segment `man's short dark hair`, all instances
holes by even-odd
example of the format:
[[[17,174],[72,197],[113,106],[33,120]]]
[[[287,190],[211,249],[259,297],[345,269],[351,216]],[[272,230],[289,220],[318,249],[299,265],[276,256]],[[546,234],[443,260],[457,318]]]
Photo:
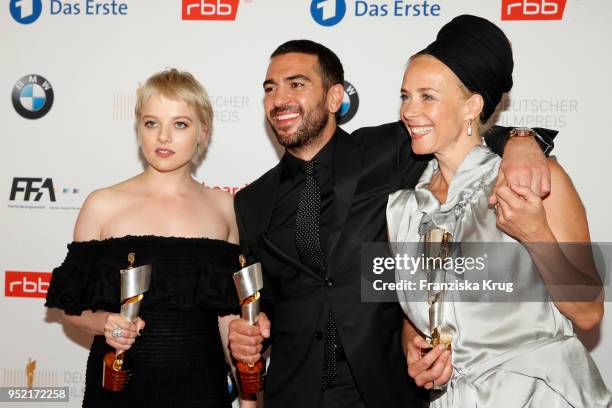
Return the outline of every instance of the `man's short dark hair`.
[[[337,84],[344,85],[344,72],[342,64],[340,60],[336,54],[328,48],[323,45],[310,40],[301,39],[288,41],[281,45],[271,54],[270,58],[290,53],[302,53],[317,56],[320,74],[323,80],[323,85],[326,90],[332,86]]]

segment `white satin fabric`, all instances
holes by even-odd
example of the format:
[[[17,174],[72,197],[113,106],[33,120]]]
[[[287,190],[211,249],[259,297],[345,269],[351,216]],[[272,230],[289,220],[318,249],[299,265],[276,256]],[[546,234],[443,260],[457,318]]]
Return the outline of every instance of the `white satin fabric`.
[[[452,333],[452,362],[454,369],[453,377],[444,393],[431,402],[431,407],[473,408],[480,407],[502,408],[527,407],[580,407],[597,408],[612,407],[612,397],[602,380],[599,372],[589,353],[575,335],[570,321],[558,311],[552,302],[453,302],[453,293],[447,293],[444,308],[445,329]],[[419,233],[427,222],[451,232],[454,242],[517,242],[496,228],[496,214],[487,201],[497,175],[500,158],[484,146],[477,146],[472,149],[456,172],[450,185],[446,202],[442,205],[428,189],[428,182],[439,166],[435,158],[431,161],[414,190],[400,190],[390,195],[387,210],[389,236],[393,249],[401,252],[401,242],[421,242],[422,238]],[[527,257],[509,251],[505,256],[487,260],[487,268],[508,268],[510,272],[509,280],[517,282],[540,282],[540,277]],[[410,291],[399,291],[398,296],[405,313],[419,330],[429,336],[428,304],[421,299],[415,299]],[[397,280],[408,278],[405,271],[396,271]],[[518,245],[509,245],[518,251],[523,249]],[[479,277],[465,275],[466,279]],[[473,275],[478,271],[464,272]]]

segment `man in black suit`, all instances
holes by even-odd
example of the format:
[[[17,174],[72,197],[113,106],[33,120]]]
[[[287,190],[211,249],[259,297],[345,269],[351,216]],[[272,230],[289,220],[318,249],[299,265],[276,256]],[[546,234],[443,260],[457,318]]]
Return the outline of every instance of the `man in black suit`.
[[[286,151],[279,164],[237,194],[235,204],[242,248],[249,260],[262,262],[264,274],[263,305],[258,325],[252,327],[239,318],[230,324],[230,346],[233,356],[238,360],[253,362],[259,359],[263,339],[268,337],[272,347],[271,361],[266,377],[264,394],[265,408],[367,407],[371,408],[418,407],[423,403],[413,382],[409,379],[401,342],[403,315],[397,303],[367,303],[361,301],[360,249],[363,242],[386,241],[385,211],[388,194],[401,188],[414,187],[428,161],[412,157],[409,136],[401,122],[361,129],[349,135],[337,126],[335,115],[341,105],[343,94],[343,68],[337,56],[324,46],[307,40],[295,40],[281,45],[272,55],[264,84],[265,96],[264,103],[268,122]],[[535,167],[546,168],[544,157],[533,140],[512,141],[514,155],[525,156],[522,160],[538,163]],[[502,151],[505,140],[486,140],[497,151]]]

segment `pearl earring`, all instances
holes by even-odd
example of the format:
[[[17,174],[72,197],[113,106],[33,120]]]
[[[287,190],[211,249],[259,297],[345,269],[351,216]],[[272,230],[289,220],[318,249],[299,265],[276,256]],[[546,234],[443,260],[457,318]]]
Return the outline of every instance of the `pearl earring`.
[[[472,134],[472,128],[471,123],[472,125],[472,120],[470,119],[468,119],[467,136],[471,136]]]

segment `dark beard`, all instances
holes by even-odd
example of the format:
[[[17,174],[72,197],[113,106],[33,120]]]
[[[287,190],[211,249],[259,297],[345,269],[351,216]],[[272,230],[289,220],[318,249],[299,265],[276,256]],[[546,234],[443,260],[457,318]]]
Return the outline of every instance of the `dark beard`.
[[[289,138],[282,138],[269,120],[268,121],[272,129],[276,136],[278,143],[287,148],[294,148],[306,146],[317,140],[321,135],[323,130],[327,125],[329,120],[329,116],[325,110],[324,101],[321,101],[309,115],[303,115],[303,110],[300,106],[299,111],[303,116],[303,122],[295,133]],[[284,105],[283,107],[276,108],[272,111],[270,116],[273,117],[275,113],[279,111],[282,112],[288,110]]]

